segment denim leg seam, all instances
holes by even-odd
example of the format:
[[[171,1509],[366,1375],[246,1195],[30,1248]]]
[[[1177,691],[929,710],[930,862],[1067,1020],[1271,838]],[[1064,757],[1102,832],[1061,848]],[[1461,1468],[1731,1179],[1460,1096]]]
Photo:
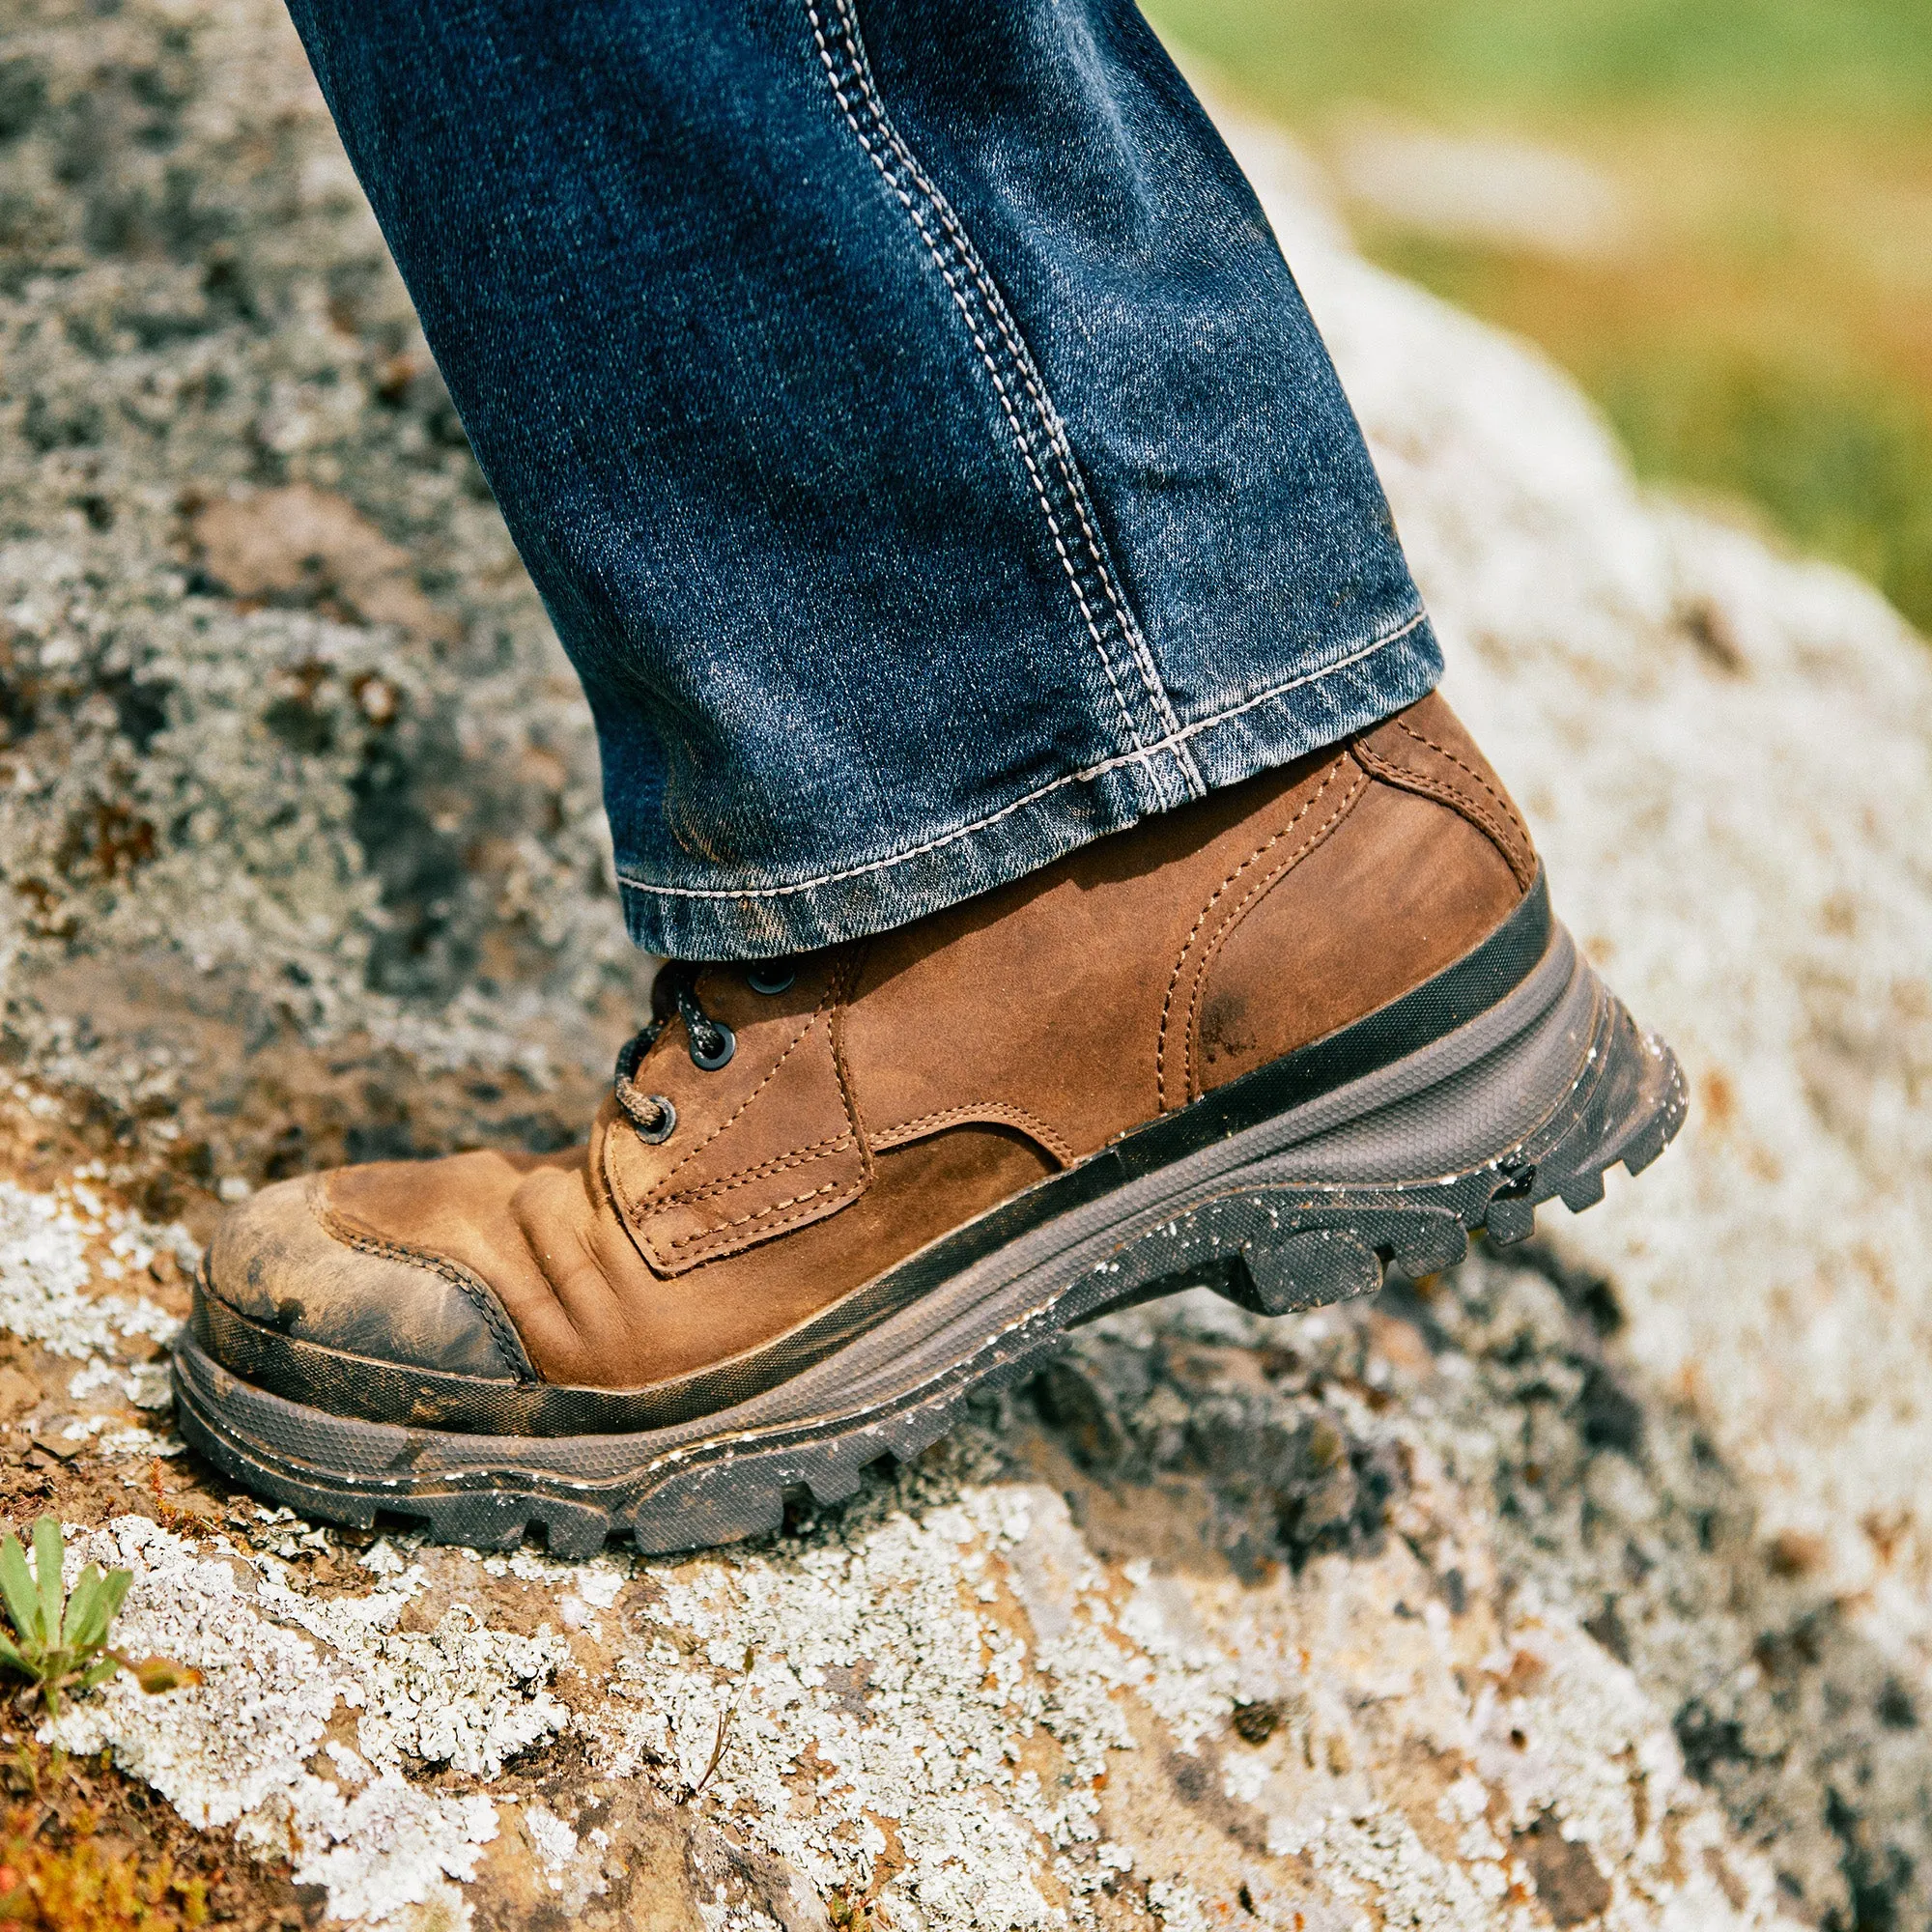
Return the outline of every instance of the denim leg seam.
[[[656,896],[709,900],[736,900],[773,898],[812,891],[855,877],[890,869],[980,832],[1070,784],[1089,781],[1195,737],[1286,693],[1351,668],[1414,632],[1428,621],[1425,611],[1419,610],[1331,663],[1279,683],[1179,730],[1173,738],[1057,778],[983,817],[899,853],[805,880],[768,887],[687,888],[653,883],[617,868],[615,875],[620,884]]]
[[[815,0],[805,0],[808,19],[836,101],[864,153],[907,213],[959,312],[991,381],[1033,486],[1052,542],[1135,751],[1131,760],[1140,763],[1164,805],[1168,790],[1122,691],[1106,642],[1056,515],[1031,433],[1015,404],[966,294],[926,220],[929,212],[945,226],[954,256],[975,286],[1012,373],[1026,392],[1044,426],[1063,488],[1078,518],[1104,592],[1165,729],[1162,743],[1173,744],[1177,723],[1135,627],[1129,627],[1101,558],[1094,533],[1076,491],[1064,438],[1053,435],[1058,422],[1029,366],[1030,360],[957,218],[887,117],[866,59],[849,0],[830,0],[838,14],[836,32],[853,85],[879,138],[918,193],[908,192],[866,130],[849,99]],[[1190,754],[1181,747],[1178,753],[1185,798],[1205,790]]]
[[[1083,478],[1063,423],[1012,316],[954,211],[883,110],[859,32],[853,0],[832,0],[843,25],[847,55],[885,138],[951,238],[958,259],[972,278],[1044,432],[1102,592],[1132,653],[1144,686],[1169,738],[1179,735],[1179,725],[1130,606],[1117,588],[1092,521]],[[1204,795],[1207,786],[1184,745],[1179,755],[1192,796]]]
[[[1099,629],[1067,551],[1034,453],[1031,437],[1019,417],[1005,382],[959,285],[927,227],[914,197],[895,179],[854,113],[828,44],[815,0],[806,0],[806,10],[835,99],[864,153],[905,209],[942,276],[986,369],[1031,479],[1051,538],[1105,673],[1125,728],[1156,790],[1161,788],[1140,731],[1126,704]],[[867,109],[876,123],[884,119],[867,76],[853,59],[855,80],[865,90]],[[852,33],[841,13],[846,57],[852,61]]]

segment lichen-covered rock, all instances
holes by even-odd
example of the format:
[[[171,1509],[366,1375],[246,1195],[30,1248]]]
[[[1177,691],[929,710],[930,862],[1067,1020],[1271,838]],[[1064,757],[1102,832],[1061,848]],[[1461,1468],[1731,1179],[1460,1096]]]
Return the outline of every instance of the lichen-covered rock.
[[[9,960],[5,1038],[14,1064],[88,1096],[107,1131],[150,1149],[163,1214],[224,1176],[449,1143],[483,1115],[528,1142],[556,1144],[582,1095],[550,1114],[542,1096],[560,1072],[608,1060],[645,979],[615,920],[589,720],[480,476],[286,24],[263,11],[132,6],[103,13],[28,0],[9,24],[0,234],[0,954]]]
[[[1292,147],[1228,116],[1358,404],[1452,659],[1452,686],[1532,815],[1570,922],[1697,1081],[1692,1125],[1665,1162],[1584,1218],[1361,1306],[1268,1324],[1200,1293],[1096,1323],[1021,1397],[985,1405],[953,1441],[768,1543],[674,1561],[485,1556],[312,1526],[230,1493],[167,1434],[157,1346],[185,1304],[181,1272],[218,1201],[319,1160],[567,1134],[643,990],[612,900],[587,721],[467,449],[288,29],[270,0],[29,0],[0,71],[0,859],[9,1086],[0,1112],[0,1493],[15,1518],[52,1506],[76,1527],[72,1552],[135,1570],[121,1637],[196,1666],[202,1681],[153,1700],[117,1682],[59,1721],[282,1884],[289,1909],[376,1926],[1195,1928],[1932,1926],[1931,1594],[1919,1476],[1932,1444],[1927,1306],[1914,1268],[1931,1232],[1932,659],[1867,589],[1697,514],[1644,498],[1576,391],[1531,355],[1361,263]]]

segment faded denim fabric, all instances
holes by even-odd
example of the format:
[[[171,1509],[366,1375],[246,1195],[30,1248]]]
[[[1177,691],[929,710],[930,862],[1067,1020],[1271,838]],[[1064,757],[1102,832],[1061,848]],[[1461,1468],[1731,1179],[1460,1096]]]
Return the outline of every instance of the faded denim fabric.
[[[749,957],[803,950],[903,923],[1022,874],[1092,839],[1364,727],[1429,690],[1441,665],[1358,430],[1272,235],[1238,168],[1133,6],[1111,0],[290,0],[297,23],[488,478],[594,708],[627,921],[640,946],[677,957]]]

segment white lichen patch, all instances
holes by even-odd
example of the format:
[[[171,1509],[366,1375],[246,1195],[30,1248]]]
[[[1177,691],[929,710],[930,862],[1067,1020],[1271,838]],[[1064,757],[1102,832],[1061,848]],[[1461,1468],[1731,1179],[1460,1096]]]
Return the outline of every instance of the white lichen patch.
[[[96,1358],[70,1379],[67,1392],[70,1401],[80,1402],[107,1390],[140,1408],[154,1410],[166,1409],[172,1403],[170,1373],[167,1362],[144,1362],[127,1366]]]
[[[78,1177],[57,1193],[34,1192],[0,1179],[0,1326],[59,1355],[90,1362],[81,1375],[100,1387],[103,1368],[92,1358],[113,1357],[126,1338],[170,1339],[180,1325],[177,1319],[147,1297],[110,1285],[146,1268],[159,1249],[192,1255],[184,1230],[156,1229],[129,1210],[105,1203],[85,1179]],[[144,1378],[138,1385],[143,1395],[156,1394],[156,1384]]]
[[[526,1800],[520,1807],[522,1825],[542,1888],[563,1913],[576,1915],[591,1900],[607,1895],[611,1888],[606,1858],[611,1844],[611,1833],[599,1825],[580,1833],[570,1821],[537,1800]]]
[[[1054,1716],[1046,1687],[1026,1668],[1026,1643],[979,1603],[975,1590],[1004,1536],[1001,1493],[926,1478],[917,1511],[872,1503],[836,1532],[795,1552],[746,1551],[646,1575],[657,1587],[649,1620],[634,1619],[643,1639],[622,1653],[612,1677],[611,1705],[588,1719],[613,1768],[655,1766],[687,1789],[701,1780],[723,1725],[724,1747],[703,1802],[802,1871],[822,1891],[873,1885],[893,1828],[894,1866],[883,1889],[936,1925],[995,1928],[1048,1925],[1055,1914],[1038,1887],[1048,1845],[1093,1833],[1086,1806],[1022,1764],[1028,1739]]]
[[[1221,1789],[1259,1818],[1271,1855],[1311,1865],[1328,1901],[1434,1932],[1542,1925],[1544,1914],[1523,1902],[1538,1883],[1520,1849],[1527,1833],[1558,1832],[1575,1844],[1578,1885],[1602,1885],[1605,1924],[1632,1929],[1659,1924],[1694,1897],[1706,1927],[1781,1924],[1775,1875],[1763,1860],[1739,1850],[1711,1798],[1686,1777],[1668,1720],[1625,1669],[1565,1617],[1520,1600],[1505,1631],[1474,1615],[1451,1617],[1406,1547],[1393,1544],[1373,1559],[1321,1558],[1289,1589],[1234,1591],[1215,1574],[1167,1577],[1157,1591],[1165,1633],[1185,1632],[1180,1648],[1191,1683],[1236,1684],[1278,1696],[1285,1720],[1258,1745],[1220,1735]],[[1151,1904],[1172,1923],[1192,1924],[1204,1907],[1196,1871],[1162,1863],[1158,1848],[1143,1846]],[[1465,1504],[1439,1480],[1430,1493],[1440,1527],[1472,1533]],[[1684,1869],[1686,1851],[1721,1858],[1738,1900]],[[1428,1803],[1414,1779],[1418,1752],[1441,1787]],[[1143,1611],[1151,1589],[1145,1563],[1125,1566]],[[1293,1909],[1318,1924],[1320,1903],[1299,1892]],[[1160,1710],[1175,1693],[1151,1681],[1145,1695]],[[1154,1637],[1153,1654],[1173,1656],[1174,1634]]]
[[[116,1631],[125,1648],[166,1655],[200,1671],[201,1684],[152,1700],[119,1680],[61,1719],[58,1739],[72,1750],[111,1749],[122,1767],[155,1785],[194,1824],[233,1827],[244,1848],[292,1860],[296,1883],[327,1886],[334,1916],[374,1924],[444,1895],[449,1882],[473,1876],[478,1850],[497,1833],[495,1806],[482,1794],[427,1792],[409,1780],[411,1766],[445,1764],[488,1777],[511,1755],[555,1734],[569,1715],[546,1686],[564,1651],[558,1639],[497,1632],[454,1608],[429,1633],[396,1629],[417,1588],[409,1572],[361,1598],[309,1599],[276,1577],[273,1559],[245,1560],[222,1540],[197,1548],[141,1518],[120,1518],[106,1530],[73,1537],[72,1560],[127,1564],[137,1577]],[[354,1748],[328,1734],[353,1721]]]
[[[178,1318],[133,1288],[161,1254],[178,1264],[192,1258],[190,1239],[180,1226],[158,1227],[102,1197],[100,1163],[79,1169],[54,1192],[36,1192],[0,1179],[0,1327],[55,1356],[79,1362],[61,1394],[47,1402],[30,1421],[34,1441],[64,1461],[83,1451],[119,1460],[177,1457],[182,1445],[171,1430],[151,1426],[173,1406],[167,1360],[128,1359],[170,1339],[179,1327]]]
[[[524,1809],[525,1823],[544,1867],[554,1883],[560,1884],[559,1875],[575,1858],[579,1849],[579,1838],[572,1827],[540,1804],[530,1803]]]

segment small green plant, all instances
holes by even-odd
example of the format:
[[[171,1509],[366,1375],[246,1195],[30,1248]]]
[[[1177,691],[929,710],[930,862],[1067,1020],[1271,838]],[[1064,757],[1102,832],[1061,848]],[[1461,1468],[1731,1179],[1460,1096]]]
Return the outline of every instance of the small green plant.
[[[0,1664],[26,1679],[28,1694],[39,1693],[49,1718],[58,1717],[63,1692],[90,1690],[120,1669],[128,1669],[151,1695],[196,1680],[196,1674],[158,1656],[132,1662],[107,1643],[110,1627],[131,1585],[132,1572],[120,1568],[103,1574],[96,1564],[87,1564],[70,1595],[63,1586],[63,1531],[54,1517],[43,1516],[34,1526],[32,1567],[18,1538],[11,1531],[0,1537],[0,1598],[15,1634],[12,1640],[0,1634]]]

